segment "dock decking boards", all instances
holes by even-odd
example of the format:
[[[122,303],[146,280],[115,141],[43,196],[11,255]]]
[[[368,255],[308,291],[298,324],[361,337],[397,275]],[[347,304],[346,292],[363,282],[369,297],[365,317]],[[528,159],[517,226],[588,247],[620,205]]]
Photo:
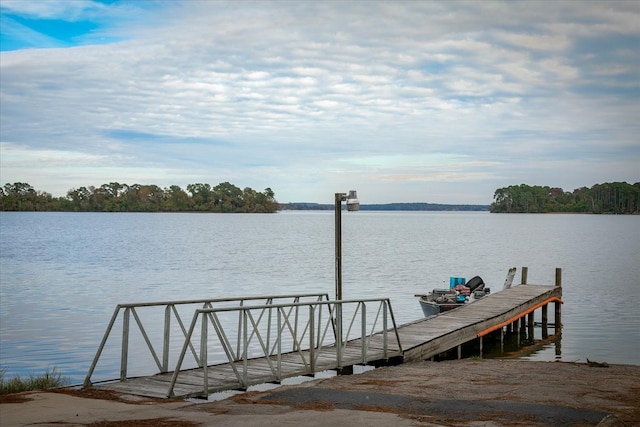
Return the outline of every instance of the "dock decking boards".
[[[475,339],[483,331],[520,315],[552,297],[561,297],[562,290],[561,286],[533,285],[522,284],[501,291],[467,305],[439,315],[398,326],[398,333],[402,349],[393,346],[384,354],[381,345],[368,347],[365,363],[399,357],[404,361],[416,361],[428,359],[438,354]],[[183,398],[223,391],[243,388],[230,363],[207,366],[208,386],[207,393],[203,393],[204,368],[199,368],[180,371],[173,392],[173,396]],[[309,374],[310,350],[305,350],[300,353],[285,353],[280,356],[281,378],[277,378],[265,357],[247,360],[248,385],[274,382],[287,378]],[[101,388],[131,394],[166,399],[173,372],[154,375],[95,385]],[[315,365],[315,372],[341,368],[363,363],[360,340],[348,341],[343,351],[343,366],[337,366],[335,345],[314,350],[318,356]],[[381,331],[367,338],[371,342],[381,341]],[[278,363],[276,356],[271,356],[272,367],[277,369]],[[238,372],[242,373],[243,361],[235,362]],[[302,363],[301,353],[307,364]]]

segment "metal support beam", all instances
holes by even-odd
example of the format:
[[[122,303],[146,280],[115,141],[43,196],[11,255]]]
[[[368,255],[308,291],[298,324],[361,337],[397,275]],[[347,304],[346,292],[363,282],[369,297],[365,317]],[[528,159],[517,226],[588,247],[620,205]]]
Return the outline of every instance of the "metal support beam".
[[[346,193],[335,193],[335,296],[336,300],[342,300],[342,257],[341,222],[342,201],[346,200]]]

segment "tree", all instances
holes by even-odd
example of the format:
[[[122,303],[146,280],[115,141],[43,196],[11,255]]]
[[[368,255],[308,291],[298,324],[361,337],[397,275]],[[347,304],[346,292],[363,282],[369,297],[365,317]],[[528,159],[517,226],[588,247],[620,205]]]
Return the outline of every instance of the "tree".
[[[12,184],[8,183],[4,185],[3,209],[15,211],[28,211],[35,210],[36,192],[32,186],[26,183],[21,182],[17,182]]]
[[[77,189],[72,189],[67,192],[67,199],[70,200],[72,206],[74,211],[84,211],[88,210],[89,204],[90,193],[86,187],[81,187]]]
[[[227,212],[242,211],[242,209],[244,202],[242,198],[243,193],[240,188],[228,182],[217,184],[217,186],[212,189],[216,199],[216,206],[218,206],[220,212]]]
[[[75,188],[68,191],[65,197],[54,198],[51,194],[37,191],[27,183],[7,183],[0,190],[0,210],[30,210],[63,211],[156,212],[200,211],[217,212],[276,212],[279,207],[272,190],[268,187],[262,194],[248,187],[243,190],[228,182],[221,183],[212,189],[209,184],[197,183],[186,186],[189,194],[176,185],[163,189],[154,184],[144,185],[136,184],[130,185],[113,182],[96,187],[92,186]]]
[[[139,201],[142,206],[142,210],[146,212],[156,212],[160,211],[163,204],[164,194],[163,190],[156,185],[144,185],[139,188],[138,193]]]
[[[210,204],[212,201],[212,196],[211,186],[208,184],[196,183],[198,184],[191,184],[187,185],[187,190],[191,195],[192,206],[194,210],[199,211],[203,211],[210,210]]]
[[[529,186],[524,184],[497,189],[494,194],[494,201],[490,207],[490,212],[496,213],[525,212],[533,213],[538,212],[579,212],[625,214],[639,213],[638,201],[640,197],[640,182],[632,185],[625,182],[614,182],[612,183],[596,184],[590,188],[582,187],[575,189],[572,193],[564,192],[561,188],[555,187]]]
[[[177,185],[173,185],[168,188],[164,189],[165,196],[163,208],[164,211],[187,211],[191,209],[191,202],[187,193],[178,186]]]
[[[258,197],[259,203],[262,208],[262,212],[273,212],[279,209],[279,205],[275,198],[275,194],[271,188],[267,187],[262,193],[258,193]]]

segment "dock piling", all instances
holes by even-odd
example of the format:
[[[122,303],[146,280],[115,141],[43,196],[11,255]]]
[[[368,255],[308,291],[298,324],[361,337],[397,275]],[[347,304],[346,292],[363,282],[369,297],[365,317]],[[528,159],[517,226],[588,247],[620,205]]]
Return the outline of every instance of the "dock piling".
[[[532,310],[527,316],[528,337],[528,341],[533,342],[534,340],[534,313]]]
[[[542,320],[542,338],[544,339],[548,337],[548,305],[544,305],[542,308],[541,312]]]
[[[561,317],[561,302],[555,302],[555,314],[554,312],[555,331],[556,335],[562,328]],[[562,287],[562,268],[556,268],[555,273],[555,286],[561,289]]]

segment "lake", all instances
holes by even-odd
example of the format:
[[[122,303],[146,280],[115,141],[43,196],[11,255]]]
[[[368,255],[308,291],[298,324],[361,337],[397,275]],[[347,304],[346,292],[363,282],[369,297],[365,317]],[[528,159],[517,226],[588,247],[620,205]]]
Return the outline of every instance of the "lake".
[[[117,303],[324,292],[334,298],[334,215],[332,211],[286,211],[275,214],[137,213],[58,213],[0,212],[0,364],[8,376],[38,374],[54,367],[75,384],[82,382]],[[501,289],[509,267],[518,267],[515,283],[519,283],[521,266],[529,267],[528,284],[554,284],[556,266],[563,270],[562,354],[558,357],[552,344],[526,357],[535,360],[583,361],[587,359],[640,366],[640,216],[621,216],[554,214],[492,214],[485,212],[359,212],[342,214],[343,290],[344,299],[389,298],[398,324],[422,318],[422,313],[414,294],[448,286],[450,276],[470,278],[478,274],[495,293]],[[118,376],[117,368],[110,378]]]

